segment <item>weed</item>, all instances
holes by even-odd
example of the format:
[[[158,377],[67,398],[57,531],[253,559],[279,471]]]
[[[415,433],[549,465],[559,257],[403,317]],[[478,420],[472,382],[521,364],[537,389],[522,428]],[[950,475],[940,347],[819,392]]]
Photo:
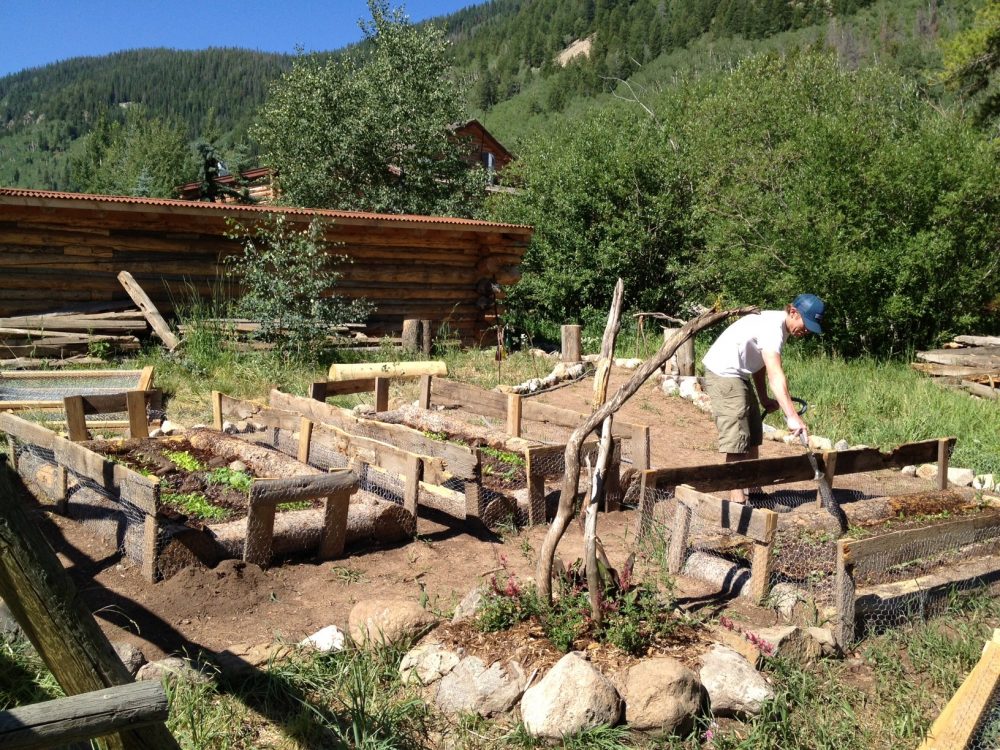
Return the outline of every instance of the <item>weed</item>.
[[[186,515],[208,520],[221,520],[226,518],[230,515],[230,511],[220,507],[212,505],[205,496],[199,493],[161,493],[162,502],[179,507]]]
[[[193,472],[201,471],[205,468],[189,451],[165,451],[164,454],[173,464],[184,471]]]
[[[348,567],[335,565],[330,568],[331,575],[336,579],[344,583],[356,583],[365,580],[364,574],[360,571]]]

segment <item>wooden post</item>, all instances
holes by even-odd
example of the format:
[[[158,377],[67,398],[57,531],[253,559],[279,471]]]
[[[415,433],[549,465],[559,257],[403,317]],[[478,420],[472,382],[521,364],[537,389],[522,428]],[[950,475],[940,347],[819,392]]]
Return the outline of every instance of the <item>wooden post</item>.
[[[311,383],[309,393],[309,398],[320,401],[325,402],[327,394],[326,393],[326,381],[319,381]]]
[[[683,567],[686,558],[692,511],[678,498],[668,554],[668,571],[675,576]]]
[[[14,495],[9,476],[0,475],[0,595],[55,678],[69,696],[131,683],[132,679],[38,527],[31,521]],[[180,747],[163,724],[121,729],[101,741],[107,749],[137,750],[173,750]]]
[[[375,411],[378,413],[388,411],[389,405],[389,386],[390,382],[389,378],[375,377],[375,395],[374,399],[375,405]]]
[[[949,445],[949,439],[943,438],[938,440],[938,454],[937,465],[938,469],[937,478],[939,490],[946,490],[948,486]]]
[[[413,353],[420,351],[420,343],[421,321],[417,319],[406,319],[403,321],[402,338],[402,346],[404,350]]]
[[[180,342],[170,329],[149,297],[128,271],[121,271],[118,275],[118,279],[128,294],[140,309],[155,333],[164,343],[170,352],[176,349]]]
[[[324,511],[324,525],[317,554],[321,560],[335,559],[343,556],[346,540],[346,535],[350,497],[354,490],[347,488],[325,498]]]
[[[562,361],[566,363],[575,363],[581,361],[581,325],[563,325],[561,328],[562,349],[561,354]]]
[[[213,410],[213,427],[217,430],[221,432],[223,428],[222,398],[223,394],[219,391],[212,391],[211,395]]]
[[[148,423],[146,409],[146,393],[143,391],[130,391],[126,393],[126,401],[129,424],[129,434],[131,438],[149,438]]]
[[[432,320],[421,320],[421,339],[423,356],[429,359],[433,348],[432,325]]]
[[[157,563],[159,525],[155,515],[145,514],[144,521],[143,554],[142,558],[141,573],[144,579],[149,583],[155,583],[157,579],[158,568]]]
[[[308,465],[311,451],[311,442],[313,430],[313,421],[303,416],[300,421],[299,434],[299,440],[297,454],[297,461]]]
[[[761,604],[769,591],[771,567],[772,569],[774,537],[776,533],[778,524],[778,514],[772,511],[761,510],[756,512],[765,514],[766,521],[765,534],[770,541],[764,542],[754,538],[751,565],[751,576],[749,584],[749,598],[756,604]]]
[[[854,563],[849,559],[848,548],[849,540],[840,539],[838,543],[837,552],[837,566],[834,591],[835,602],[838,615],[838,621],[835,635],[839,647],[846,653],[855,640],[855,596]]]
[[[645,471],[651,468],[650,461],[650,427],[646,425],[634,425],[631,440],[632,463],[636,471]]]
[[[419,405],[421,409],[430,409],[431,404],[432,384],[432,375],[420,375]]]
[[[55,503],[57,513],[64,516],[68,514],[68,496],[67,487],[68,475],[66,469],[61,465],[56,465],[56,472],[55,490],[53,499]]]
[[[612,454],[606,473],[605,484],[604,510],[608,512],[621,510],[621,502],[622,498],[621,487],[621,470],[620,441],[618,451]],[[612,449],[614,452],[614,445]]]
[[[677,358],[678,372],[680,376],[695,376],[695,357],[694,338],[689,338],[679,347],[676,354]]]
[[[507,395],[507,421],[506,430],[509,435],[513,437],[521,437],[522,431],[522,395],[511,393]]]
[[[475,452],[476,460],[476,464],[473,477],[465,482],[466,516],[466,520],[474,519],[481,520],[481,511],[480,507],[481,499],[480,495],[482,459],[479,451],[477,448]]]
[[[824,451],[822,455],[825,480],[832,494],[833,490],[833,483],[836,471],[836,467],[838,451]],[[822,496],[817,488],[816,507],[822,508]]]
[[[416,518],[418,514],[419,488],[420,483],[423,477],[423,461],[419,456],[413,455],[407,459],[406,481],[404,489],[403,501],[403,507]]]
[[[654,501],[653,496],[653,492],[656,487],[656,481],[647,470],[642,472],[640,476],[639,527],[637,536],[641,540],[645,539],[651,526]]]
[[[258,503],[251,502],[248,509],[248,513],[243,558],[245,562],[255,564],[261,567],[265,567],[270,563],[273,538],[274,520],[276,509],[275,504],[270,502]]]
[[[17,463],[16,442],[14,437],[8,434],[7,439],[7,450],[8,462],[12,471],[17,472]]]
[[[85,441],[89,439],[86,422],[83,399],[82,396],[68,396],[63,399],[69,439],[74,442]]]

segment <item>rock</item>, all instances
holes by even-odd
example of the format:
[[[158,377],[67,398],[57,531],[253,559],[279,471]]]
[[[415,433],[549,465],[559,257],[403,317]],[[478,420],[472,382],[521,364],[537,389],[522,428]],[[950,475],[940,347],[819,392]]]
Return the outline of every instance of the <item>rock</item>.
[[[442,677],[435,697],[435,705],[443,712],[450,715],[474,713],[487,717],[505,713],[513,707],[521,696],[527,683],[527,678],[520,664],[515,661],[509,661],[504,664],[498,661],[488,666],[478,657],[470,656],[462,659],[446,674]]]
[[[223,421],[222,428],[222,432],[229,434],[233,434],[237,432],[235,424],[229,421]]]
[[[624,369],[636,369],[643,363],[643,359],[633,358],[614,358],[613,364]]]
[[[459,603],[456,608],[451,621],[453,623],[457,623],[474,618],[483,604],[484,589],[477,586],[468,592]]]
[[[990,491],[997,489],[997,484],[993,474],[981,474],[975,476],[972,484],[973,488],[981,490]]]
[[[842,439],[834,442],[833,449],[839,452],[849,450],[850,446],[849,441]]]
[[[788,445],[793,445],[800,446],[801,442],[799,436],[795,434],[788,433],[782,438],[782,442]]]
[[[344,649],[346,637],[345,633],[341,629],[335,625],[330,625],[303,639],[299,644],[300,646],[309,647],[321,652],[339,651]]]
[[[287,658],[295,651],[292,647],[284,644],[272,643],[264,643],[252,644],[240,643],[231,646],[215,655],[214,660],[221,671],[231,676],[237,677],[248,675],[273,663]]]
[[[833,450],[833,444],[830,439],[822,436],[814,435],[810,435],[808,439],[809,447],[815,451],[828,451]]]
[[[916,477],[926,480],[932,480],[937,478],[938,472],[937,464],[922,464],[916,469]]]
[[[839,649],[832,631],[828,628],[812,626],[806,628],[806,633],[818,643],[820,647],[820,656],[825,657],[831,657],[839,655]]]
[[[16,635],[21,633],[21,629],[19,624],[7,604],[0,598],[0,635]]]
[[[788,432],[785,430],[773,429],[770,431],[765,430],[763,436],[766,439],[778,442],[784,442],[786,437],[788,437]]]
[[[679,394],[679,385],[677,379],[671,376],[663,379],[661,384],[661,388],[664,393],[669,396],[673,396]]]
[[[376,413],[375,405],[369,404],[358,404],[352,410],[354,414],[359,415],[372,415]]]
[[[711,400],[707,393],[701,392],[699,391],[692,395],[691,400],[694,405],[704,412],[711,412]]]
[[[189,661],[178,657],[168,657],[163,659],[144,664],[137,672],[134,678],[138,681],[162,681],[166,679],[178,679],[198,683],[206,683],[211,682],[211,677],[192,666]]]
[[[159,428],[155,428],[149,431],[149,438],[158,438],[164,436],[164,432]]]
[[[116,642],[111,643],[122,662],[134,678],[140,669],[147,661],[142,651],[133,645],[127,642]]]
[[[598,362],[600,358],[600,354],[589,354],[581,356],[581,361],[585,363],[594,363]]]
[[[953,467],[949,467],[947,471],[948,482],[953,485],[959,487],[967,487],[972,485],[975,478],[975,474],[973,470],[965,468]]]
[[[608,679],[577,653],[569,653],[560,659],[539,682],[525,691],[520,703],[521,716],[526,729],[531,736],[559,739],[566,735],[604,724],[612,726],[620,721],[622,707],[620,695]]]
[[[798,586],[785,582],[774,584],[767,596],[767,604],[774,609],[786,620],[792,620],[803,608],[807,603],[804,593]]]
[[[190,429],[194,430],[201,429],[208,429],[208,425],[202,424],[203,423],[200,423],[192,425]]]
[[[770,655],[793,659],[802,662],[814,660],[821,655],[822,647],[818,641],[795,625],[764,628],[752,631],[756,637],[771,647]]]
[[[736,716],[755,715],[759,712],[764,702],[774,697],[774,690],[766,680],[742,655],[731,649],[721,645],[716,645],[702,657],[702,667],[699,674],[700,680],[708,694],[712,712],[715,716]]]
[[[901,475],[909,477],[917,477],[917,466],[913,465],[906,465],[901,470]]]
[[[424,685],[428,685],[440,679],[453,670],[456,665],[461,661],[463,654],[446,648],[437,642],[426,642],[415,647],[405,654],[400,664],[399,671],[404,682],[415,680]]]
[[[248,468],[246,464],[239,460],[235,460],[228,464],[228,468],[233,471],[238,472],[247,472]]]
[[[681,376],[678,381],[679,385],[679,393],[682,398],[691,399],[697,393],[701,392],[701,387],[699,383],[699,379],[695,376]]]
[[[169,420],[164,418],[161,423],[160,429],[163,435],[172,435],[176,433],[178,429],[178,425],[176,425]]]
[[[669,657],[655,657],[641,662],[629,669],[625,691],[626,721],[630,728],[642,731],[653,731],[665,733],[681,732],[690,727],[701,706],[701,684],[697,675],[678,661]]]
[[[417,638],[438,623],[437,618],[418,604],[408,600],[386,600],[372,599],[358,602],[352,609],[349,616],[349,632],[353,641],[360,645],[370,641],[374,643],[394,643]]]

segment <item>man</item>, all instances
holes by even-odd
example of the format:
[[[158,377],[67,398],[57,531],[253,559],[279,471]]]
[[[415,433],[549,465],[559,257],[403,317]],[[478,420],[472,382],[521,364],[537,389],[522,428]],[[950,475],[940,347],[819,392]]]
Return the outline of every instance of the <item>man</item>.
[[[758,401],[766,412],[781,408],[785,416],[788,428],[793,434],[807,436],[807,426],[798,414],[791,399],[781,360],[781,351],[787,336],[802,337],[810,333],[822,335],[821,321],[825,308],[824,301],[812,294],[801,294],[783,310],[771,310],[743,317],[730,325],[714,343],[704,357],[706,387],[719,435],[719,451],[725,453],[727,462],[757,458],[763,435],[761,412],[757,405]],[[743,503],[747,493],[740,489],[731,491],[731,500]],[[751,379],[756,391],[756,398],[751,388]],[[768,384],[774,397],[768,397]]]

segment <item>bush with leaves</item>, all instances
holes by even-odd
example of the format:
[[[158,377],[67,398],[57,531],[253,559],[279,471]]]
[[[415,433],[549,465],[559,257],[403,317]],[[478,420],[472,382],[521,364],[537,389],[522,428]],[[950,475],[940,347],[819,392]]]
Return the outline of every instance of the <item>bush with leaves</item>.
[[[231,271],[243,290],[236,306],[237,314],[261,324],[257,336],[260,340],[275,344],[286,356],[312,361],[326,348],[331,327],[345,323],[364,321],[372,307],[366,300],[347,300],[332,291],[341,274],[334,269],[347,259],[330,253],[325,236],[324,222],[315,218],[305,227],[297,226],[284,214],[271,214],[267,219],[252,226],[232,225],[228,236],[243,241],[244,253],[227,258]]]

